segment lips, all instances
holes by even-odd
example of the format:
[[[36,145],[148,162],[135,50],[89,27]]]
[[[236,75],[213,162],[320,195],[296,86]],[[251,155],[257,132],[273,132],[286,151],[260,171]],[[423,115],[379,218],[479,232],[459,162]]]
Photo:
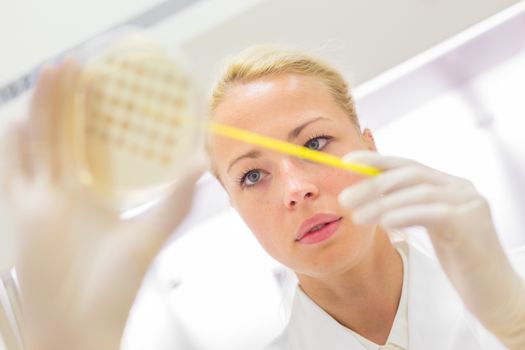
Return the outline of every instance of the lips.
[[[340,216],[329,214],[317,214],[312,217],[304,221],[300,227],[296,235],[296,241],[300,241],[307,236],[315,233],[323,229],[324,227],[341,220],[342,217]]]

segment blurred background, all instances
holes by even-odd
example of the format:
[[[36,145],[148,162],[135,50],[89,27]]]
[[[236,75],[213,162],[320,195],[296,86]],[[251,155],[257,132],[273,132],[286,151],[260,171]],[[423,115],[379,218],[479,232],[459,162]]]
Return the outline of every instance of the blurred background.
[[[110,30],[128,25],[138,26],[169,50],[184,52],[190,56],[198,76],[207,92],[226,58],[251,44],[276,43],[288,45],[322,56],[342,71],[352,86],[362,124],[373,130],[380,152],[414,159],[447,172],[470,179],[489,200],[502,242],[509,250],[525,245],[525,64],[525,0],[400,0],[396,1],[288,0],[67,0],[0,0],[0,41],[2,45],[0,67],[0,128],[11,118],[22,111],[34,73],[44,61],[57,59],[81,44]],[[219,184],[207,173],[198,183],[197,197],[190,216],[161,253],[147,276],[132,313],[124,341],[123,349],[157,349],[162,344],[172,349],[197,350],[259,349],[279,333],[286,323],[289,296],[286,292],[289,274],[263,252],[237,215],[233,212]]]

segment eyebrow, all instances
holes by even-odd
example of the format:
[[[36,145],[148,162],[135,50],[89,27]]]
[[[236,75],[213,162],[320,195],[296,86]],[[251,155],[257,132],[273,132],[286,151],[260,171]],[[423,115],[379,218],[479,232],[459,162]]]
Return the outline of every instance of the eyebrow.
[[[327,118],[322,117],[318,117],[305,122],[298,126],[289,132],[287,138],[288,142],[294,139],[299,136],[303,129],[309,125],[320,120],[330,120]],[[252,150],[239,156],[232,161],[228,167],[227,173],[229,172],[235,163],[236,163],[242,159],[247,158],[255,159],[261,156],[261,152],[256,150]]]
[[[288,133],[287,141],[290,141],[296,138],[302,131],[305,127],[311,124],[320,120],[329,120],[326,118],[322,117],[318,117],[313,119],[312,119],[300,125],[292,130]]]
[[[228,173],[234,164],[242,159],[247,158],[255,159],[261,156],[261,152],[259,151],[254,150],[250,151],[241,155],[233,160],[230,164],[227,171]]]

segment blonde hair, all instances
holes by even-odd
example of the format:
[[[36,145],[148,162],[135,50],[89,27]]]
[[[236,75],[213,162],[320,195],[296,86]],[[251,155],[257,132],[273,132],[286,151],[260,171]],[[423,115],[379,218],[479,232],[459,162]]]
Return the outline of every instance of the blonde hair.
[[[211,116],[228,93],[229,88],[237,83],[246,83],[270,76],[281,74],[296,74],[319,78],[329,89],[335,101],[348,115],[358,129],[359,125],[354,103],[347,84],[340,73],[327,63],[318,58],[299,51],[277,46],[258,45],[246,49],[230,60],[222,75],[213,89],[209,109]]]

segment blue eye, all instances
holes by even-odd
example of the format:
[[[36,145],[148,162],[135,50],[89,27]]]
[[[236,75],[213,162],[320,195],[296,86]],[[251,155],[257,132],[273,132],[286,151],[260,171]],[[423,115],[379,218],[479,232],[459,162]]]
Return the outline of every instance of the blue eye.
[[[332,137],[324,136],[318,136],[316,137],[310,138],[304,145],[304,147],[314,150],[320,151],[320,150],[324,149],[331,138]]]
[[[262,175],[261,170],[257,169],[251,169],[253,170],[249,170],[243,174],[239,182],[241,186],[247,186],[247,187],[255,185],[261,181],[262,177]]]

